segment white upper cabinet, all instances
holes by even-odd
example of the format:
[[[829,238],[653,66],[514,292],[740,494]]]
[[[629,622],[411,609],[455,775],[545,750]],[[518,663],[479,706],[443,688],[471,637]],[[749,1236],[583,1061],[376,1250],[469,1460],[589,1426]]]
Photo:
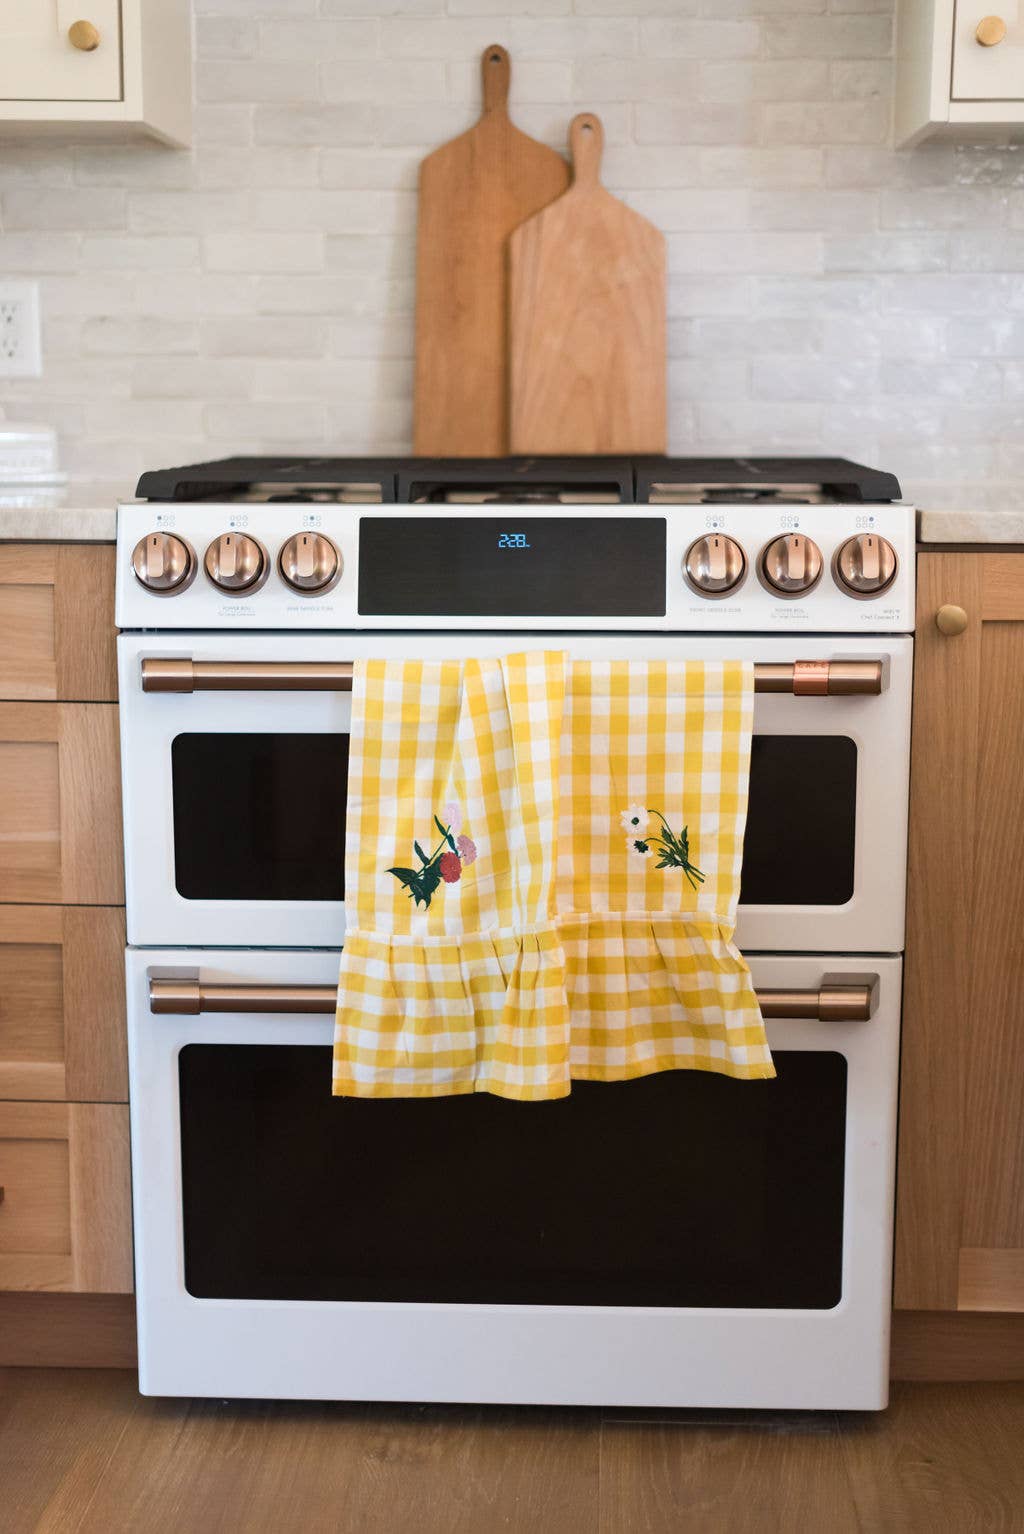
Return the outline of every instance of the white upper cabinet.
[[[952,97],[954,101],[995,100],[1024,101],[1024,19],[1021,15],[1022,6],[1015,2],[998,4],[995,11],[976,0],[956,0],[953,46]]]
[[[73,5],[61,0],[5,0],[0,7],[0,99],[117,101],[121,100],[121,38],[118,0],[76,0]]]
[[[50,131],[143,132],[180,146],[189,144],[191,121],[191,0],[0,0],[0,134],[38,135]]]
[[[1024,0],[936,0],[897,0],[897,56],[895,134],[897,145],[910,145],[936,132],[967,140],[1024,135]]]

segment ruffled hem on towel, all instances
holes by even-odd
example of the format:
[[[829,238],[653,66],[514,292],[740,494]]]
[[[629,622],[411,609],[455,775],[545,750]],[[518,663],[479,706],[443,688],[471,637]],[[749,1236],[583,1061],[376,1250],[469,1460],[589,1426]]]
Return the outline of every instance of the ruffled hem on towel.
[[[561,1098],[569,1094],[572,1080],[624,1080],[677,1068],[705,1070],[742,1079],[768,1079],[776,1075],[748,968],[732,941],[732,928],[718,920],[602,913],[568,915],[536,931],[418,940],[349,932],[342,955],[332,1093],[360,1097],[431,1097],[483,1091],[518,1100]]]

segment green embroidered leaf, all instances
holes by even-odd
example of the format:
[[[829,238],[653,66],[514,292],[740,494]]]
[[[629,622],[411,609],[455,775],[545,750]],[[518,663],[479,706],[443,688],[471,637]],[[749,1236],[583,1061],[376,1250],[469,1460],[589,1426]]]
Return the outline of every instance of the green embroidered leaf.
[[[406,889],[408,896],[413,898],[417,906],[421,903],[428,908],[432,896],[441,881],[440,868],[436,864],[427,866],[420,870],[396,867],[385,870],[396,877]]]
[[[418,841],[414,841],[414,851],[424,865],[428,864],[430,862],[430,858],[424,852]]]
[[[452,852],[458,853],[458,849],[454,840],[450,833],[450,829],[445,827],[436,815],[434,817],[435,823],[440,833],[446,840]]]

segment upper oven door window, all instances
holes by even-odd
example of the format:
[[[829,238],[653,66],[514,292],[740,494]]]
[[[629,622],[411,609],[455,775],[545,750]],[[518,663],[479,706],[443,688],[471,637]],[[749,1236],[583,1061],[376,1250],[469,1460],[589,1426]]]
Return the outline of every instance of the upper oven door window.
[[[280,733],[268,731],[237,733],[183,731],[171,743],[175,888],[184,899],[250,901],[341,901],[344,896],[343,866],[349,737],[347,733],[302,731]]]

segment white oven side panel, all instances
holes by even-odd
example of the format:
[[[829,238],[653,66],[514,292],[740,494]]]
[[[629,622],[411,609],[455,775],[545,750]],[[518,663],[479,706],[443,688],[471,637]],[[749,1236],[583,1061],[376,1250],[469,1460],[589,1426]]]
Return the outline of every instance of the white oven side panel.
[[[343,942],[344,914],[341,902],[188,900],[175,890],[171,746],[181,732],[348,732],[352,702],[349,693],[223,692],[143,694],[139,669],[143,657],[190,657],[197,660],[339,661],[367,655],[407,655],[411,641],[394,634],[315,636],[185,634],[176,636],[124,634],[118,640],[128,939],[136,945],[329,947]],[[537,634],[524,642],[536,647],[565,645],[578,657],[745,658],[775,663],[804,659],[883,659],[884,685],[880,696],[797,698],[783,694],[758,694],[754,728],[774,734],[848,734],[858,749],[854,896],[841,906],[740,906],[737,936],[740,947],[752,951],[899,952],[903,946],[912,648],[908,637],[864,642],[849,638],[788,639],[637,635],[576,636]],[[428,656],[503,654],[514,646],[511,635],[417,634],[416,653]],[[231,783],[209,784],[231,814]],[[779,846],[780,867],[787,850]]]
[[[140,1387],[146,1395],[880,1410],[887,1402],[901,962],[897,959],[845,961],[831,957],[763,957],[752,961],[755,983],[777,987],[817,986],[825,973],[874,971],[880,978],[878,1010],[870,1022],[837,1024],[781,1021],[767,1025],[773,1048],[834,1050],[846,1055],[848,1070],[842,1300],[833,1310],[768,1311],[609,1307],[480,1306],[194,1299],[184,1289],[177,1081],[177,1052],[189,1042],[329,1044],[333,1025],[331,1017],[241,1016],[152,1017],[147,1004],[147,971],[200,966],[203,981],[331,984],[337,973],[337,953],[128,952],[127,973]],[[749,1083],[750,1091],[770,1090],[770,1084]]]

